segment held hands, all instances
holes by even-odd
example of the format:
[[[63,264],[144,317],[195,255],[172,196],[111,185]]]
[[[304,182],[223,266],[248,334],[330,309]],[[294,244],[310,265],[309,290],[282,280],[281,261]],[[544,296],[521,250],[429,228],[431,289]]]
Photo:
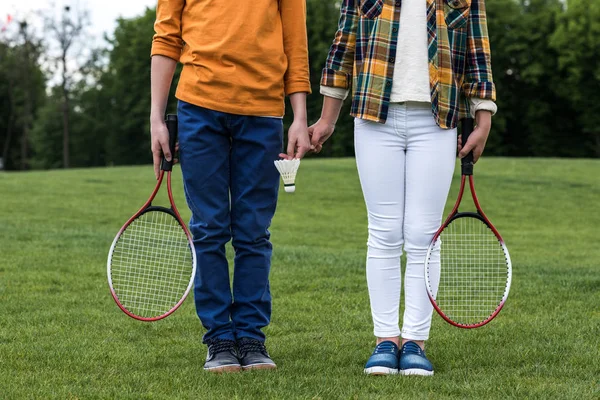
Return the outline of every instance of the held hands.
[[[475,164],[482,154],[484,150],[489,134],[491,127],[491,122],[492,114],[488,111],[481,110],[476,113],[476,127],[470,135],[464,147],[462,145],[462,138],[460,134],[458,137],[458,157],[462,159],[471,151],[473,151],[473,160]]]
[[[288,143],[287,154],[280,154],[281,158],[286,159],[301,158],[310,152],[319,153],[322,149],[323,144],[331,137],[335,129],[335,125],[321,118],[313,125],[307,128],[305,123],[294,121],[288,132]]]
[[[322,147],[326,140],[328,140],[334,132],[335,128],[335,123],[331,123],[322,118],[320,118],[315,124],[308,128],[309,135],[311,139],[311,144],[315,153],[319,153],[322,149]]]
[[[288,131],[288,137],[287,154],[283,153],[279,154],[280,158],[290,160],[296,158],[301,159],[311,150],[311,146],[307,124],[306,120],[299,119],[295,119]]]
[[[303,156],[309,151],[319,153],[322,149],[323,143],[333,134],[335,127],[335,123],[339,116],[344,100],[331,97],[324,96],[323,101],[323,105],[321,117],[316,123],[309,128],[306,127],[306,119],[302,119],[302,132],[301,137],[302,141],[299,141],[298,137],[293,135],[295,122],[290,129],[288,134],[289,138],[288,151],[287,155],[283,154],[279,156],[288,159],[293,158],[294,151],[289,149],[295,146],[298,148],[297,157]],[[298,102],[295,107],[300,109],[300,101],[305,101],[305,94],[297,98]],[[304,143],[305,138],[307,141],[307,147],[301,147]],[[291,98],[293,107],[296,99]],[[300,115],[307,115],[303,111]],[[297,94],[291,95],[296,96]]]

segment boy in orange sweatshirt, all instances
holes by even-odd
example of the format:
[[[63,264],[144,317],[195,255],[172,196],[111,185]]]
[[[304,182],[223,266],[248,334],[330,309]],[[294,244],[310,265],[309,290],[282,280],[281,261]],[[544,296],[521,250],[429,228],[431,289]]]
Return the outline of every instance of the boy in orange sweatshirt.
[[[272,248],[268,229],[276,207],[279,177],[273,162],[280,156],[302,158],[310,148],[306,111],[306,94],[310,92],[305,0],[261,0],[245,1],[223,0],[158,0],[154,37],[152,47],[152,95],[151,128],[154,165],[157,172],[162,154],[169,160],[168,134],[164,121],[167,99],[176,63],[181,61],[183,68],[177,89],[179,126],[179,153],[187,202],[192,212],[190,226],[194,239],[198,264],[194,290],[197,314],[207,331],[202,340],[209,347],[204,370],[219,372],[258,368],[276,368],[264,345],[265,337],[261,329],[270,323],[271,311],[269,276]],[[282,154],[284,95],[289,95],[294,114],[294,121],[288,132],[287,154]],[[231,239],[235,252],[233,291],[230,284],[225,245]]]

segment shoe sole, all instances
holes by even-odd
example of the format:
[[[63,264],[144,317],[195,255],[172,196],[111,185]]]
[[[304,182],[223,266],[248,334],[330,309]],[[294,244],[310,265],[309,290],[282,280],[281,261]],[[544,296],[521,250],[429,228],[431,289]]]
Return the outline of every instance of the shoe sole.
[[[205,371],[218,374],[221,373],[231,373],[240,372],[243,368],[239,365],[225,365],[227,366],[222,366],[210,368],[204,368]]]
[[[253,364],[240,367],[245,371],[252,370],[272,370],[277,368],[276,364],[271,364],[268,363],[264,364]]]
[[[364,373],[368,375],[378,376],[389,375],[393,375],[398,374],[398,370],[393,368],[383,367],[369,367],[371,368],[366,368],[364,369]]]
[[[434,371],[430,371],[422,369],[403,369],[405,370],[400,370],[400,374],[403,375],[407,376],[411,375],[420,376],[432,376],[434,375]]]

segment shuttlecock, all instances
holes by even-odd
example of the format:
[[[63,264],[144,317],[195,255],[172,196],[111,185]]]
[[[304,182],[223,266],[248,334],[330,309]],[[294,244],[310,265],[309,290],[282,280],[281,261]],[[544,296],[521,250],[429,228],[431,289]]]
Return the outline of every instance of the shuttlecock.
[[[300,163],[300,159],[284,160],[278,160],[274,161],[274,163],[281,176],[284,183],[284,188],[287,193],[291,193],[295,192],[295,180],[296,176]]]

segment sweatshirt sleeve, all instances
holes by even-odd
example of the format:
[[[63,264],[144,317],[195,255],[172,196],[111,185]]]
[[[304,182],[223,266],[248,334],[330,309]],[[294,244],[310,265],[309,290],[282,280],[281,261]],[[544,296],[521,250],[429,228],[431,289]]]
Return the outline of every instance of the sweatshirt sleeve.
[[[286,95],[301,92],[311,93],[308,52],[308,44],[306,18],[306,0],[280,0],[280,9],[283,31],[284,51],[288,61],[288,68],[284,78]]]
[[[156,20],[154,26],[155,33],[152,44],[151,55],[162,55],[178,61],[180,57],[183,46],[181,31],[181,20],[183,9],[185,5],[185,0],[158,0],[156,11]]]

